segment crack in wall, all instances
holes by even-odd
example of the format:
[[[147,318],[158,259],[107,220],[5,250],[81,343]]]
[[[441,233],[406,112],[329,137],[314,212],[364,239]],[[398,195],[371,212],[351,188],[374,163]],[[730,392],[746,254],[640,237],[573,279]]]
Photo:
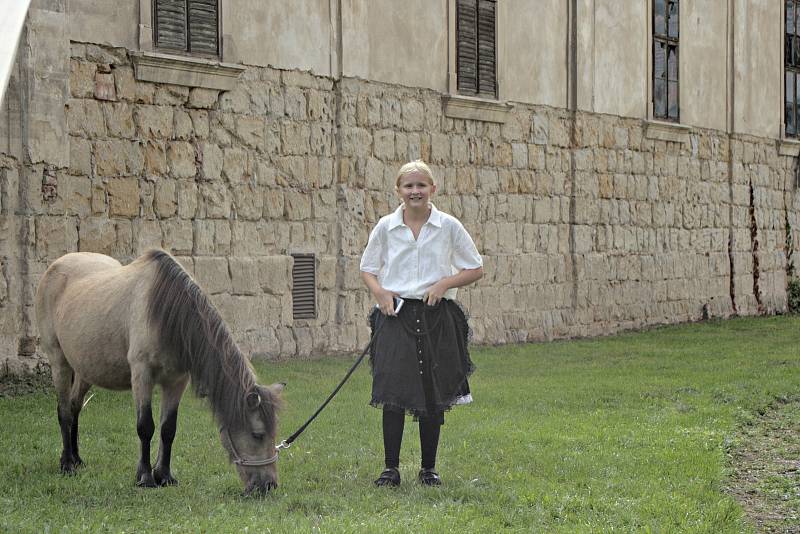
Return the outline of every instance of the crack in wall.
[[[753,293],[756,300],[758,313],[763,313],[764,309],[759,284],[760,270],[758,252],[759,252],[758,229],[755,213],[754,196],[754,188],[751,180],[749,184],[749,205],[750,225],[751,249],[753,264]]]

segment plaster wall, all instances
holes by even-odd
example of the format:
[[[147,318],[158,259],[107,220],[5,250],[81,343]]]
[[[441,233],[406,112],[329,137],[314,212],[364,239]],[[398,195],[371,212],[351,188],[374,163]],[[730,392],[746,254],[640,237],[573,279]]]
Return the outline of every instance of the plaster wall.
[[[728,14],[727,3],[716,0],[696,0],[681,4],[679,53],[680,107],[681,123],[694,126],[723,130],[727,128],[728,106]]]
[[[578,32],[578,108],[583,110],[626,117],[645,118],[647,106],[647,58],[643,51],[648,48],[647,5],[645,1],[630,1],[625,3],[625,9],[621,9],[619,1],[614,0],[578,0],[577,16]]]
[[[733,128],[735,132],[774,137],[779,137],[782,118],[782,84],[783,77],[781,24],[783,13],[783,2],[758,0],[735,0],[733,15],[734,34],[733,38],[734,48],[734,123]]]
[[[357,0],[342,0],[342,67],[343,75],[383,82],[443,91],[447,91],[448,47],[448,0],[416,0],[399,3],[392,0],[375,0],[368,2]]]
[[[561,0],[541,0],[536,3],[535,11],[531,10],[530,2],[523,0],[509,0],[499,4],[498,36],[502,41],[499,65],[500,97],[504,100],[560,107],[567,107],[567,57],[568,3]]]
[[[128,48],[134,50],[138,49],[139,16],[140,0],[67,0],[66,12],[69,38],[74,41],[95,43],[103,45]]]

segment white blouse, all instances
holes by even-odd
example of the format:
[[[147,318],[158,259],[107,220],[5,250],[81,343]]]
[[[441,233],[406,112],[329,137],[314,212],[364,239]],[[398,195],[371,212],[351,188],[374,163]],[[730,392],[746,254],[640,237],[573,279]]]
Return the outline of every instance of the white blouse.
[[[471,237],[458,219],[437,209],[432,204],[430,216],[423,226],[416,241],[411,230],[403,221],[403,204],[392,213],[381,218],[371,233],[360,263],[360,270],[377,276],[382,287],[399,295],[404,298],[421,299],[429,287],[442,279],[466,269],[476,269],[484,264]],[[444,294],[444,298],[455,299],[457,288],[451,288]]]

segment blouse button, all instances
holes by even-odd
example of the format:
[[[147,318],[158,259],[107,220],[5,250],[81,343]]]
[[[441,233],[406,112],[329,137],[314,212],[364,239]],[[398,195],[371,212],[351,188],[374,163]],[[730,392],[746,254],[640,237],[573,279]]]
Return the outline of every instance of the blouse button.
[[[419,374],[422,375],[423,373],[423,371],[420,371]]]

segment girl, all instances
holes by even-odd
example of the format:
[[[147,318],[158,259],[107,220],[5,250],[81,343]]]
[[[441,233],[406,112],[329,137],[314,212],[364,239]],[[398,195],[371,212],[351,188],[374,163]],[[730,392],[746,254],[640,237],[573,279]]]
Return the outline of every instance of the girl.
[[[473,369],[467,348],[469,329],[463,310],[454,301],[457,288],[476,281],[483,276],[482,259],[468,233],[456,218],[437,210],[429,200],[437,189],[430,169],[421,159],[403,165],[397,174],[395,190],[403,203],[393,213],[382,217],[371,233],[360,263],[361,276],[378,304],[369,317],[372,331],[378,333],[371,350],[373,381],[371,405],[383,407],[383,431],[385,455],[385,469],[374,483],[379,486],[396,486],[400,484],[399,461],[405,414],[412,414],[419,422],[421,457],[420,483],[427,485],[442,484],[435,465],[441,425],[444,421],[444,411],[454,405],[471,402],[467,380]],[[403,299],[402,307],[397,314],[396,296]]]

